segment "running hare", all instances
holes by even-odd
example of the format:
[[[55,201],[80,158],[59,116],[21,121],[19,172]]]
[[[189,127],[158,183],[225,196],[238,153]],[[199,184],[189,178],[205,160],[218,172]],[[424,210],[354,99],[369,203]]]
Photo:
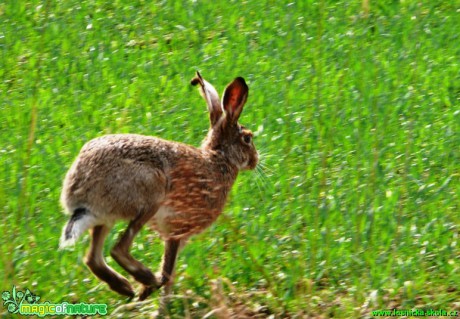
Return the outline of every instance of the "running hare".
[[[197,73],[190,83],[200,86],[200,92],[206,101],[210,118],[209,131],[200,148],[149,136],[129,134],[107,135],[91,140],[84,146],[65,177],[61,197],[61,201],[70,218],[63,230],[60,243],[61,248],[72,244],[84,231],[89,230],[91,237],[91,245],[84,262],[96,276],[107,283],[111,289],[122,295],[132,297],[136,294],[128,280],[107,265],[103,256],[104,240],[117,220],[129,220],[129,225],[111,251],[111,255],[134,279],[143,285],[138,298],[143,301],[155,290],[164,285],[171,286],[177,253],[188,237],[202,231],[213,223],[223,210],[229,192],[240,170],[254,169],[258,162],[258,154],[253,144],[251,131],[237,123],[248,95],[248,87],[243,78],[239,77],[232,81],[226,88],[221,102],[215,89]],[[159,233],[165,244],[161,273],[159,278],[129,253],[134,238],[145,223]]]

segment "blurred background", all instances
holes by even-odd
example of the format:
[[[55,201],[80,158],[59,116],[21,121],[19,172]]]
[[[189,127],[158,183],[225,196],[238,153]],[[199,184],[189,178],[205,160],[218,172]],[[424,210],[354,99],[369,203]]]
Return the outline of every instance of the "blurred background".
[[[199,146],[209,126],[204,101],[189,83],[197,69],[221,93],[227,83],[239,75],[245,78],[250,88],[249,98],[240,122],[255,132],[255,143],[263,157],[258,171],[240,173],[225,212],[211,228],[192,239],[179,258],[175,294],[166,316],[173,318],[271,317],[276,318],[368,318],[378,309],[433,309],[460,310],[459,230],[460,124],[460,5],[459,1],[312,1],[230,1],[215,3],[200,1],[88,1],[57,1],[5,0],[0,3],[0,175],[0,281],[2,290],[27,289],[51,302],[106,302],[113,317],[152,317],[159,305],[155,294],[149,303],[127,310],[125,301],[92,276],[82,260],[89,243],[86,235],[72,250],[57,251],[60,232],[66,220],[58,201],[64,175],[86,140],[109,133],[134,133],[154,135]],[[137,238],[132,253],[152,269],[158,268],[163,248],[158,236],[145,228]],[[117,239],[115,231],[106,242],[106,251]],[[4,306],[0,311],[2,318],[10,316]],[[107,262],[121,272],[109,256]]]

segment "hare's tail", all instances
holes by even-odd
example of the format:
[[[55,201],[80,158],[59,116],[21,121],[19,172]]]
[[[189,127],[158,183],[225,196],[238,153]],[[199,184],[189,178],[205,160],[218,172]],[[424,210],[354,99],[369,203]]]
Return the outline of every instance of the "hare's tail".
[[[62,233],[60,240],[60,248],[65,248],[65,247],[73,245],[81,234],[95,224],[96,218],[85,208],[78,208],[74,210],[74,211],[70,219],[64,227]]]

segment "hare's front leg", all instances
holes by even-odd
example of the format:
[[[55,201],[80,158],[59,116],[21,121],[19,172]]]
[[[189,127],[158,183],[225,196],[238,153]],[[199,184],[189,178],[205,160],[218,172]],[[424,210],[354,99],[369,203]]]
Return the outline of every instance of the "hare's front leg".
[[[136,281],[148,286],[160,287],[153,273],[140,262],[133,257],[130,253],[130,249],[134,238],[146,222],[156,213],[157,209],[153,209],[146,212],[139,213],[129,224],[126,230],[122,235],[117,243],[113,248],[110,255],[129,273],[133,276]]]
[[[145,285],[141,291],[139,296],[139,300],[144,300],[153,292],[165,284],[165,294],[167,295],[170,293],[174,275],[174,271],[178,252],[181,245],[181,240],[174,239],[170,239],[165,242],[165,249],[163,257],[161,275],[160,285],[155,287],[156,286],[151,286]]]
[[[90,232],[92,239],[90,249],[85,258],[85,263],[96,276],[107,283],[111,289],[122,295],[130,297],[134,297],[134,291],[130,283],[123,276],[119,274],[107,265],[102,254],[104,241],[111,229],[105,225],[99,225],[91,229]]]

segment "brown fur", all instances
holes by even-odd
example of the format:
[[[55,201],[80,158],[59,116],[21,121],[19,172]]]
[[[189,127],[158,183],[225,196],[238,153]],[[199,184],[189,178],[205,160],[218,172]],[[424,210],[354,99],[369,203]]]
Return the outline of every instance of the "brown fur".
[[[139,298],[144,299],[154,290],[167,283],[173,275],[177,252],[188,237],[202,231],[214,222],[223,210],[228,195],[240,169],[252,169],[257,165],[258,156],[252,141],[252,133],[237,123],[247,97],[248,87],[242,78],[237,78],[228,85],[224,93],[222,105],[214,88],[197,73],[191,84],[200,84],[200,91],[208,105],[211,125],[208,133],[200,148],[148,136],[130,134],[108,135],[92,140],[85,145],[66,176],[61,197],[63,205],[69,214],[75,214],[66,227],[61,242],[63,247],[73,240],[85,229],[89,228],[92,235],[92,247],[87,257],[87,264],[98,277],[109,284],[112,289],[123,295],[133,296],[134,292],[124,277],[118,274],[106,265],[102,255],[102,249],[105,236],[116,221],[121,219],[130,221],[129,226],[112,251],[113,258],[138,281],[144,285]],[[146,222],[167,241],[161,278],[157,280],[151,271],[130,255],[129,250],[135,236]]]

